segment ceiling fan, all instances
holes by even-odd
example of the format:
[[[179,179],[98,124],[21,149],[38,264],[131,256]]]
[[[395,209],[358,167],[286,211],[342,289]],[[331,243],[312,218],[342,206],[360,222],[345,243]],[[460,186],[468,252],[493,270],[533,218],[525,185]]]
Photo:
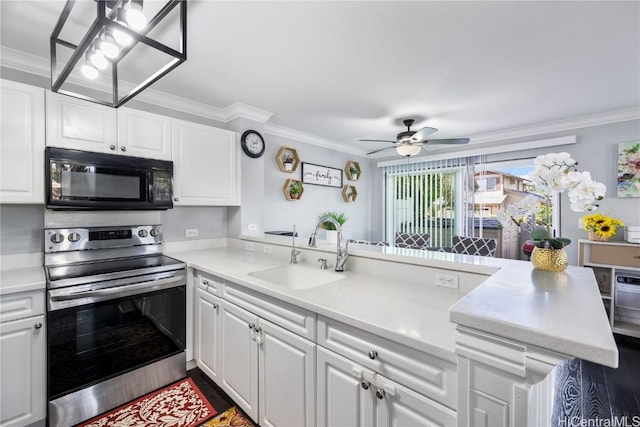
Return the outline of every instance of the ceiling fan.
[[[469,138],[439,139],[427,139],[428,136],[438,131],[438,129],[430,127],[424,127],[417,131],[412,131],[410,127],[414,124],[414,119],[406,119],[402,122],[407,126],[407,130],[397,134],[396,141],[388,140],[361,139],[358,141],[383,142],[388,142],[393,143],[393,146],[387,147],[369,152],[366,154],[373,154],[388,149],[395,148],[398,154],[409,157],[419,153],[422,145],[427,144],[465,144],[469,142]]]

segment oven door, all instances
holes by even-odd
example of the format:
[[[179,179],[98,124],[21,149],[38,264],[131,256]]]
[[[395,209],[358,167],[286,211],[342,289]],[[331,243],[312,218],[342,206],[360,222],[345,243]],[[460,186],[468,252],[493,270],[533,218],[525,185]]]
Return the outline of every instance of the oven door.
[[[124,292],[119,296],[112,294],[92,297],[94,302],[75,304],[60,309],[48,311],[48,395],[50,401],[59,397],[104,381],[184,351],[186,331],[186,286],[183,280],[171,286],[158,288],[140,287],[134,291]]]

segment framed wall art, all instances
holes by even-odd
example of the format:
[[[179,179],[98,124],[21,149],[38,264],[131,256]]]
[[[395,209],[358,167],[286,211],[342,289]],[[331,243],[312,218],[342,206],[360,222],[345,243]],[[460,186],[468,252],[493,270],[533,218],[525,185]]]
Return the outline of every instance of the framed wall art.
[[[632,142],[628,143],[618,143],[617,183],[617,197],[621,198],[640,197],[640,142]]]
[[[343,171],[340,169],[309,163],[302,162],[302,183],[309,184],[342,188],[343,176]]]

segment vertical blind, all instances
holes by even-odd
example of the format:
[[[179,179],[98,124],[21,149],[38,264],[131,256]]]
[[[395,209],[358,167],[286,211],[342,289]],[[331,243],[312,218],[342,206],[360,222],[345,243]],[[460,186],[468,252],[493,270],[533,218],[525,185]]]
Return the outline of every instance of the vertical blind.
[[[426,162],[389,165],[382,168],[385,179],[385,239],[390,242],[395,242],[395,232],[429,234],[431,238],[431,246],[450,246],[454,234],[472,236],[474,232],[474,164],[483,160],[476,157],[470,157]]]

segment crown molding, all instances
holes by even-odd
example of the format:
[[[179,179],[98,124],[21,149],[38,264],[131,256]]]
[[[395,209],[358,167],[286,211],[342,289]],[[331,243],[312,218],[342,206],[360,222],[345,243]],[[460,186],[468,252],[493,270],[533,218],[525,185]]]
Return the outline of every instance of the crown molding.
[[[471,143],[485,143],[525,137],[537,136],[548,133],[572,130],[581,128],[621,122],[640,119],[640,106],[626,109],[566,119],[509,129],[473,135],[469,137]]]
[[[305,143],[337,151],[360,156],[365,157],[366,153],[364,150],[359,150],[347,145],[338,143],[310,134],[304,132],[279,125],[268,123],[263,127],[263,132],[273,135],[278,136],[296,141]]]
[[[225,123],[240,118],[246,118],[263,124],[270,119],[273,113],[245,104],[237,102],[223,108],[216,107],[152,89],[147,89],[140,94],[136,96],[134,100],[153,104]],[[50,63],[47,59],[2,46],[0,50],[0,65],[20,71],[45,77],[50,79]],[[101,90],[110,91],[109,82],[92,81],[94,87]],[[70,80],[70,82],[80,85],[85,82],[77,80]]]
[[[135,97],[136,100],[153,104],[224,123],[240,118],[244,118],[261,123],[265,123],[264,132],[290,139],[342,152],[370,158],[388,157],[383,154],[371,155],[367,156],[365,150],[355,148],[349,145],[341,144],[321,137],[283,126],[267,123],[274,113],[239,102],[233,103],[224,108],[216,107],[152,89],[147,89]],[[470,136],[471,143],[486,143],[495,142],[518,138],[537,136],[549,133],[640,119],[640,107],[633,108],[560,120],[556,121],[485,133]],[[50,78],[50,66],[48,58],[44,58],[6,47],[0,45],[0,65],[23,72]]]

